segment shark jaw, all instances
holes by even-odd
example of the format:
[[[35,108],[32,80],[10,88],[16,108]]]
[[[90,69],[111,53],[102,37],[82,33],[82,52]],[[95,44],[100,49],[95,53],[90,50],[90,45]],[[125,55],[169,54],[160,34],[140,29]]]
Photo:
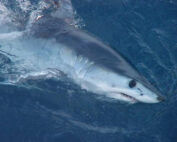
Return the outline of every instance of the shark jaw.
[[[140,96],[136,91],[126,88],[110,87],[106,85],[102,84],[100,85],[102,86],[98,85],[97,87],[102,90],[100,92],[98,91],[96,92],[102,94],[109,98],[120,101],[125,102],[132,104],[140,102],[138,103],[156,103],[160,102],[155,95],[155,97],[147,96],[149,95]]]
[[[130,96],[127,94],[121,92],[117,93],[113,93],[109,95],[112,96],[112,97],[120,100],[126,102],[131,103],[131,104],[139,102],[137,99],[131,96]]]

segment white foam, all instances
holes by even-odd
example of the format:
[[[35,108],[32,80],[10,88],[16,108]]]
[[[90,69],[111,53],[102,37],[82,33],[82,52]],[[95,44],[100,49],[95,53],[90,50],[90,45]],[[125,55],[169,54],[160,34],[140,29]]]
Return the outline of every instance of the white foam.
[[[18,38],[23,35],[23,32],[15,31],[14,32],[6,33],[4,33],[0,34],[0,40],[7,40],[5,41],[9,40],[13,40]]]
[[[30,10],[31,8],[31,2],[28,0],[15,0],[18,2],[19,6],[22,10],[24,12],[26,12]]]
[[[5,23],[10,23],[11,22],[10,15],[13,13],[11,11],[6,8],[4,4],[0,2],[0,26],[3,25],[7,24]],[[0,30],[1,30],[1,29],[0,28]]]

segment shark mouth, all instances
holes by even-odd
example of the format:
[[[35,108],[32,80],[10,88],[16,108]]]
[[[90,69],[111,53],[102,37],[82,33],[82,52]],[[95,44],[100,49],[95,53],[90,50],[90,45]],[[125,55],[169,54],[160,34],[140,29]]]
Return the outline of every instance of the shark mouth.
[[[120,95],[126,98],[128,99],[126,100],[129,100],[134,103],[138,102],[139,101],[135,98],[124,93],[120,92]]]

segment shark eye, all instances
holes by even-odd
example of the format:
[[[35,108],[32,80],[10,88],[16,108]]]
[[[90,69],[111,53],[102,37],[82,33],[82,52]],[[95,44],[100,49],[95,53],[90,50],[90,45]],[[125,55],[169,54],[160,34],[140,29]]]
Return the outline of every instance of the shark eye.
[[[129,87],[132,88],[136,86],[136,81],[135,80],[131,80],[129,83]]]

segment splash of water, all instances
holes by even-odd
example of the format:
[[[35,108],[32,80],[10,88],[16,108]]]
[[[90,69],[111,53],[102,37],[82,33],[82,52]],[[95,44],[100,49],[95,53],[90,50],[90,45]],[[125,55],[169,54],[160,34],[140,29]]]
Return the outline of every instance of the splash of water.
[[[60,67],[61,68],[66,68],[61,59],[59,55],[59,49],[53,40],[49,40],[47,41],[39,39],[36,39],[32,37],[26,37],[25,33],[29,31],[32,24],[41,17],[46,15],[50,15],[55,17],[62,18],[69,24],[76,25],[74,26],[78,27],[78,20],[75,19],[76,13],[73,9],[72,5],[70,0],[39,0],[35,2],[30,0],[16,0],[12,2],[10,1],[2,0],[0,3],[0,49],[1,57],[5,57],[12,62],[8,67],[3,64],[4,68],[2,66],[0,74],[4,74],[2,76],[6,83],[8,82],[11,83],[19,82],[21,80],[30,76],[42,76],[41,75],[48,77],[56,76],[58,74],[58,70],[52,70]],[[38,46],[38,48],[35,47]]]

